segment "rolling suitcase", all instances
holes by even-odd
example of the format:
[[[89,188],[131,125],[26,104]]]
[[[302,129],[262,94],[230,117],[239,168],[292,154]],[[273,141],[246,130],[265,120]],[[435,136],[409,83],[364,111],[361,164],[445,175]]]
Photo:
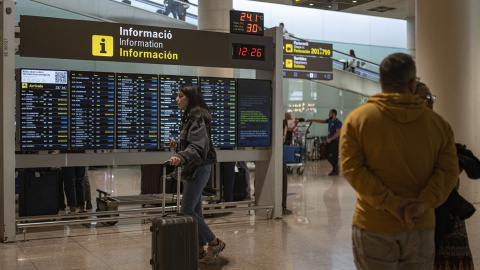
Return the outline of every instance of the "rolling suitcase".
[[[198,269],[198,227],[197,220],[192,217],[180,214],[180,179],[177,179],[177,214],[169,216],[165,214],[165,193],[163,192],[162,216],[154,218],[150,229],[152,233],[152,256],[150,263],[153,270],[168,270],[173,269],[177,270]],[[166,166],[163,167],[163,190],[165,190]],[[179,168],[178,177],[180,178],[181,172]]]
[[[53,171],[47,170],[43,171],[23,170],[19,170],[19,216],[53,215],[58,214],[60,200],[59,196],[60,174],[58,171]]]
[[[244,168],[238,168],[238,172],[235,172],[234,184],[233,193],[233,200],[236,201],[242,201],[246,198],[247,194],[246,190],[247,188],[246,172]]]

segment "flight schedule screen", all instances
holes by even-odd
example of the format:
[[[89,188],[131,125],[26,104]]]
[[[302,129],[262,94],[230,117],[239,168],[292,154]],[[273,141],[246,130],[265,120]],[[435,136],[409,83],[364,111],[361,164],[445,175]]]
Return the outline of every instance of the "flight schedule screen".
[[[235,92],[236,86],[235,79],[231,78],[214,78],[200,77],[200,85],[203,95],[212,115],[211,136],[214,146],[219,147],[235,147],[235,119],[236,119],[235,115],[236,107],[235,109],[236,97]]]
[[[158,115],[159,111],[158,104],[158,75],[132,74],[123,74],[117,73],[117,91],[116,95],[117,99],[117,109],[116,132],[117,136],[116,141],[116,148],[121,149],[153,149],[158,148]]]
[[[21,150],[61,150],[68,149],[68,72],[59,70],[49,70],[21,69],[20,72],[19,110],[20,130],[19,134]]]
[[[115,73],[92,72],[78,71],[71,71],[70,74],[70,115],[71,119],[70,132],[70,149],[113,149],[115,145],[114,131],[115,125]]]
[[[180,85],[185,84],[191,84],[198,85],[198,77],[180,76],[160,75],[159,85],[160,87],[160,143],[161,148],[168,148],[169,139],[167,138],[179,139],[179,128],[184,111],[179,109],[175,100],[177,96]]]
[[[237,84],[237,100],[238,104],[237,133],[237,145],[240,147],[271,146],[271,101],[272,97],[271,90],[271,85],[270,81],[264,80],[252,80],[238,79]]]

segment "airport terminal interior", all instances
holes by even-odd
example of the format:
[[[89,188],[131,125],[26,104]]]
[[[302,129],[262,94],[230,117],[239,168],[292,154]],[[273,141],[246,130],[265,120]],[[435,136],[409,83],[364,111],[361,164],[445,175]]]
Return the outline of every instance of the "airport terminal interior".
[[[282,181],[282,141],[271,132],[279,129],[285,112],[290,112],[295,119],[327,119],[330,109],[338,110],[337,118],[343,121],[351,111],[367,102],[369,96],[381,91],[379,80],[379,64],[384,57],[395,52],[415,54],[416,47],[411,43],[416,1],[376,0],[228,0],[231,6],[265,15],[265,36],[240,36],[245,33],[229,33],[229,45],[251,51],[266,47],[281,52],[270,40],[287,43],[320,44],[329,55],[306,58],[326,60],[328,64],[311,64],[311,69],[293,69],[286,64],[274,66],[275,58],[261,59],[272,64],[267,68],[251,65],[258,55],[241,59],[251,64],[236,66],[240,61],[202,66],[196,56],[194,62],[157,64],[148,60],[112,60],[98,59],[92,49],[87,58],[40,55],[25,45],[14,58],[17,95],[23,95],[19,87],[36,89],[42,82],[29,80],[36,71],[47,76],[53,70],[56,80],[76,80],[101,74],[107,77],[131,79],[128,74],[152,74],[153,85],[165,93],[170,86],[168,97],[175,97],[178,85],[188,79],[206,88],[218,89],[227,80],[236,91],[251,81],[268,84],[268,91],[255,93],[271,110],[264,110],[270,128],[264,142],[256,137],[258,146],[239,139],[240,125],[234,117],[242,112],[237,108],[231,109],[233,125],[237,130],[233,139],[220,132],[215,141],[221,161],[245,161],[249,171],[251,191],[249,197],[232,204],[220,204],[219,167],[214,165],[213,185],[204,194],[205,220],[217,237],[226,243],[226,248],[213,264],[199,264],[199,269],[289,269],[356,270],[353,260],[351,233],[356,200],[355,191],[341,174],[329,176],[332,168],[322,154],[328,130],[327,125],[315,123],[299,123],[292,144],[305,150],[294,155],[295,162],[288,161],[286,205],[281,205]],[[2,161],[6,164],[24,164],[25,168],[38,167],[85,166],[90,183],[92,209],[76,215],[62,206],[58,214],[22,219],[21,195],[16,192],[15,201],[3,202],[4,243],[0,243],[0,269],[152,269],[152,219],[161,214],[161,204],[156,200],[151,204],[134,200],[143,195],[142,164],[157,164],[156,160],[141,163],[149,157],[165,160],[169,153],[166,146],[146,147],[122,145],[120,133],[116,134],[115,146],[88,148],[79,145],[75,151],[73,142],[63,148],[36,147],[23,137],[26,122],[16,117],[17,131],[15,161]],[[145,27],[158,27],[213,31],[212,22],[222,21],[224,29],[233,26],[211,15],[201,18],[201,14],[226,12],[211,5],[204,10],[200,5],[211,0],[17,0],[8,2],[15,2],[15,22],[19,21],[22,14],[26,23],[39,19],[34,16],[83,21],[92,25],[120,23]],[[480,268],[480,218],[478,212],[465,221],[475,268]],[[479,188],[462,173],[460,189],[475,206],[479,208]],[[98,190],[136,202],[116,205],[119,214],[102,215],[97,212],[113,210],[103,208],[116,200],[99,201],[105,194]],[[166,126],[177,137],[176,111],[164,110],[171,114],[168,121],[162,122],[165,115],[156,110],[161,117],[154,123]],[[439,91],[439,112],[445,111],[448,95]],[[458,132],[455,136],[471,146],[477,141]],[[148,143],[156,144],[170,136],[163,131]],[[101,35],[97,42],[102,53],[110,48]],[[34,37],[28,41],[34,43],[36,28],[30,25],[22,29]],[[15,27],[15,38],[21,42],[22,23]],[[126,130],[135,124],[117,121],[115,133],[120,125]],[[167,205],[173,216],[175,201],[173,194]],[[22,100],[16,103],[26,112],[30,105]],[[264,47],[245,44],[253,40],[261,40]],[[317,31],[304,26],[310,21],[319,26]],[[122,97],[108,96],[118,105]],[[114,125],[110,120],[102,123],[112,129]],[[307,65],[307,60],[300,54],[301,65]],[[15,236],[15,242],[5,239],[8,234]],[[240,91],[234,105],[240,107]],[[121,83],[117,80],[114,88],[119,91]],[[277,28],[280,22],[285,22],[285,29]],[[82,87],[78,87],[77,97],[81,98]],[[62,122],[66,134],[71,130]],[[111,217],[106,222],[94,219]],[[118,106],[116,120],[122,115]],[[293,57],[284,50],[284,58]],[[180,8],[171,10],[172,2]],[[427,80],[433,76],[424,71]],[[157,207],[155,211],[141,211]],[[8,212],[15,207],[15,215]],[[421,64],[419,70],[426,70]]]

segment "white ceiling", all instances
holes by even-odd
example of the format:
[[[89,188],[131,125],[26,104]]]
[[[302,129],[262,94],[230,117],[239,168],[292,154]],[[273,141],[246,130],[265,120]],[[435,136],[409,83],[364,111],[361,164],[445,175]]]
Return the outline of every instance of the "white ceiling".
[[[373,16],[389,18],[400,19],[404,19],[415,16],[415,0],[376,0],[371,2],[347,9],[341,11],[343,12]],[[292,0],[254,0],[257,1],[288,5],[292,5]],[[369,11],[369,9],[380,7],[381,6],[396,9],[384,12]]]

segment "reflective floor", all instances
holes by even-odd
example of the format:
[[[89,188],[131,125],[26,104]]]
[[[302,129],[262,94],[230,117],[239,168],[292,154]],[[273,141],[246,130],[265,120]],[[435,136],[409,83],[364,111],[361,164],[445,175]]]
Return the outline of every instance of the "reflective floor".
[[[355,193],[342,176],[328,177],[329,167],[327,161],[312,161],[307,164],[304,174],[300,176],[295,173],[289,176],[287,211],[282,220],[266,220],[264,216],[250,216],[245,212],[238,212],[206,219],[214,233],[227,244],[225,251],[221,253],[221,257],[212,265],[200,265],[200,269],[341,269],[354,269],[350,238],[352,213],[355,205]],[[151,269],[149,262],[151,255],[151,241],[150,224],[142,224],[140,220],[120,221],[115,227],[99,224],[78,225],[28,229],[25,243],[23,234],[17,235],[17,243],[0,244],[0,269]],[[140,193],[140,168],[136,166],[115,168],[113,177],[109,177],[105,167],[89,171],[92,195],[96,196],[94,191],[98,188],[107,190],[117,195],[134,195]],[[467,221],[467,228],[476,268],[480,267],[480,219],[478,213]]]

